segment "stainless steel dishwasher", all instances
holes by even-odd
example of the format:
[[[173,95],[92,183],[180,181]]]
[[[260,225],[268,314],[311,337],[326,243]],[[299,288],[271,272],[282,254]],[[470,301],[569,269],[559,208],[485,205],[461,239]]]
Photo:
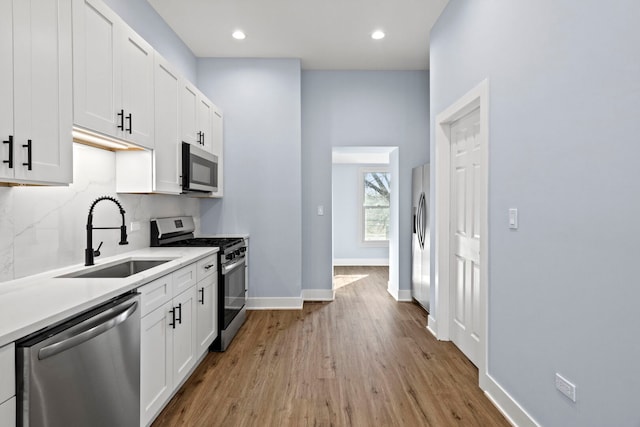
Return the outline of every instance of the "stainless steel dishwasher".
[[[117,298],[73,318],[31,335],[17,342],[17,416],[18,426],[40,427],[77,426],[138,426],[140,417],[140,312],[139,295],[131,293]]]

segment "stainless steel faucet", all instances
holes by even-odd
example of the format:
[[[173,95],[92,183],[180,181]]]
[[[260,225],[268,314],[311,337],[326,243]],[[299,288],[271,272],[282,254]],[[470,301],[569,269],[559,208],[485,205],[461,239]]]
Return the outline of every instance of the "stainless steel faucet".
[[[87,238],[87,246],[85,250],[85,266],[89,266],[94,265],[94,256],[99,256],[100,254],[99,250],[102,245],[102,241],[97,250],[94,251],[92,241],[92,231],[95,229],[120,229],[121,235],[119,245],[128,245],[125,221],[125,212],[119,201],[112,197],[108,196],[102,196],[95,200],[90,207],[86,226]],[[103,200],[109,200],[113,202],[118,206],[122,219],[122,225],[119,227],[93,227],[93,211],[96,205]]]

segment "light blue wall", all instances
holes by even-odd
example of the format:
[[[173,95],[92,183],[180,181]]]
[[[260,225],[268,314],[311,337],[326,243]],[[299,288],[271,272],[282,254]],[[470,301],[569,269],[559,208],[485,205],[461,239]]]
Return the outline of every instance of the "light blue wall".
[[[300,164],[301,148],[300,63],[297,59],[202,59],[198,60],[198,87],[224,111],[224,197],[220,200],[202,200],[201,205],[201,226],[203,233],[223,233],[250,232],[250,284],[249,297],[301,297],[301,173]]]
[[[490,84],[489,170],[489,374],[543,426],[640,426],[638,362],[640,358],[639,315],[640,288],[636,268],[640,230],[640,176],[636,162],[640,154],[640,49],[640,4],[637,0],[587,1],[564,0],[478,1],[451,0],[431,34],[431,124],[437,115],[486,77]],[[570,402],[554,388],[554,372],[558,372],[577,385],[577,403]],[[519,208],[519,231],[510,231],[507,227],[508,208]]]
[[[335,259],[389,259],[389,252],[388,247],[367,247],[362,244],[361,227],[361,196],[360,185],[361,181],[360,172],[363,167],[376,167],[376,165],[352,164],[334,164],[332,173],[333,191],[332,205],[333,209],[333,246]]]
[[[149,43],[167,60],[173,65],[190,81],[196,83],[196,57],[186,45],[151,6],[147,0],[103,0],[112,9],[135,31]]]
[[[428,161],[429,122],[429,73],[422,71],[302,71],[302,205],[303,289],[331,289],[332,279],[331,216],[316,216],[317,205],[324,205],[326,212],[331,210],[331,184],[332,146],[398,146],[400,161],[399,187],[400,225],[399,235],[400,289],[410,289],[411,223],[411,169]]]

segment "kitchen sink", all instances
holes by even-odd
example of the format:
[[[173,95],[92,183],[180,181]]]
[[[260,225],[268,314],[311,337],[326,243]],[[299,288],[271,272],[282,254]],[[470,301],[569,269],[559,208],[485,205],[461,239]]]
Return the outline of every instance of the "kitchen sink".
[[[135,260],[128,260],[114,264],[92,269],[88,271],[85,269],[58,276],[60,278],[124,278],[141,272],[163,264],[172,260],[171,259],[155,260]]]

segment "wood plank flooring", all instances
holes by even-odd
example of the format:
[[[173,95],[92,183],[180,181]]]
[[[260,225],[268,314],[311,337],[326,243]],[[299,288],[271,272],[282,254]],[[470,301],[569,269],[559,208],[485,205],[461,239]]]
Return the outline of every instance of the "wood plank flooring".
[[[336,267],[336,298],[333,302],[305,303],[302,311],[251,311],[245,324],[225,353],[210,353],[155,421],[153,427],[168,426],[509,426],[509,424],[478,388],[478,371],[452,343],[438,341],[425,329],[426,313],[414,303],[396,303],[386,290],[388,271],[387,267]]]

